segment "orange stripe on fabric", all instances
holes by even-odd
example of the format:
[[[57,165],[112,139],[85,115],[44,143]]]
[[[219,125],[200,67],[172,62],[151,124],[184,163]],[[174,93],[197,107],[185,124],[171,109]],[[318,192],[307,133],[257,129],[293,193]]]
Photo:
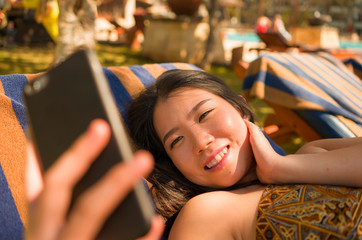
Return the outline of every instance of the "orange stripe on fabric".
[[[321,106],[303,99],[295,97],[280,90],[266,86],[261,82],[256,82],[253,86],[251,90],[243,94],[245,97],[249,96],[253,97],[257,97],[266,101],[286,107],[293,109],[307,109],[314,110],[325,111],[325,109],[321,107]]]
[[[245,77],[257,74],[260,71],[266,71],[266,64],[260,60],[262,59],[261,57],[257,59],[250,63],[248,69],[246,71]]]
[[[190,70],[194,70],[194,69],[190,64],[186,63],[173,63],[173,65],[179,69]]]
[[[345,65],[340,62],[337,62],[335,66],[337,66],[337,70],[338,70],[340,74],[348,75],[349,78],[352,79],[358,83],[359,81],[359,80],[358,76],[357,76],[348,70],[348,69]],[[322,58],[321,56],[321,61],[322,61],[326,63],[326,65],[334,65],[329,61],[329,57],[331,56],[323,56]],[[347,82],[348,86],[351,86],[352,89],[355,89],[355,86],[351,85],[351,83]],[[345,80],[344,77],[343,80]]]
[[[32,82],[33,81],[37,78],[46,73],[44,72],[40,72],[42,73],[30,74],[24,74],[26,77],[28,81],[28,82]]]
[[[265,58],[264,60],[266,65],[267,65],[266,69],[268,73],[276,76],[281,77],[286,81],[288,81],[302,88],[323,98],[336,105],[335,101],[326,94],[325,92],[318,88],[313,84],[309,81],[296,74],[290,70],[279,64],[273,60]],[[282,59],[281,56],[276,55],[275,58],[281,61],[285,61],[285,59]],[[295,96],[291,95],[289,96],[293,97]],[[301,101],[303,101],[302,98]]]
[[[325,59],[321,58],[318,59],[326,65],[321,64],[319,73],[321,74],[325,81],[327,81],[333,85],[337,92],[339,91],[345,95],[344,100],[352,106],[355,104],[358,106],[362,105],[360,96],[361,94],[359,90],[348,81],[342,77],[327,68],[327,66],[334,68],[338,72],[343,75],[348,75],[351,79],[352,77],[357,84],[359,81],[356,76],[350,73],[347,68],[343,65],[338,66],[334,65]],[[317,64],[314,59],[311,59],[311,68],[315,68]],[[319,69],[315,69],[316,72]],[[329,73],[325,73],[326,70]]]
[[[27,205],[24,184],[25,161],[26,153],[25,149],[26,139],[22,129],[12,108],[11,100],[4,94],[4,90],[0,81],[0,111],[1,115],[0,120],[0,157],[1,165],[11,191],[16,206],[21,219],[25,227],[27,226]]]
[[[277,66],[279,67],[274,67],[279,70],[277,76],[281,76],[285,79],[295,84],[308,91],[318,95],[319,96],[332,102],[334,102],[334,100],[329,97],[324,91],[317,87],[312,83],[308,80],[296,74],[290,70],[280,65]],[[303,66],[298,62],[290,55],[285,54],[284,57],[289,58],[287,59],[297,66],[302,68]],[[290,64],[284,59],[283,59],[281,55],[280,55],[273,56],[280,61],[282,61],[286,63],[286,64]],[[304,69],[306,73],[310,72],[308,69]],[[270,59],[271,63],[269,64],[277,64],[271,60]]]
[[[337,80],[338,82],[337,76],[334,78],[330,79],[330,83],[335,84],[335,90],[340,92],[344,94],[344,101],[345,101],[352,107],[361,114],[362,114],[362,107],[361,109],[362,104],[361,91],[362,87],[356,87],[359,83],[360,81],[357,76],[353,75],[355,74],[350,74],[350,76],[353,80],[350,81],[354,81],[355,85],[352,85],[351,82],[343,78],[339,78],[341,84],[337,85]],[[349,73],[347,68],[344,67],[344,73]]]
[[[144,86],[142,83],[138,78],[129,68],[124,66],[119,66],[121,67],[109,67],[109,71],[110,70],[115,74],[126,89],[127,91],[133,99],[142,91],[146,88]]]
[[[287,58],[291,62],[302,70],[306,74],[312,78],[319,83],[334,89],[341,92],[346,96],[346,95],[350,96],[350,93],[346,90],[345,86],[350,84],[341,84],[346,82],[345,80],[332,71],[333,70],[328,69],[326,65],[329,65],[329,67],[333,68],[337,71],[341,71],[336,66],[327,61],[322,58],[315,59],[315,58],[308,54],[300,54],[299,58],[303,63],[292,57]],[[326,100],[337,105],[337,103],[318,87],[311,83],[313,87],[310,91],[321,96]],[[345,101],[351,104],[355,101],[359,101],[351,96],[352,100],[348,99],[344,97]],[[305,80],[304,83],[311,81]]]
[[[357,88],[353,86],[347,81],[331,70],[328,67],[332,68],[336,71],[345,76],[347,70],[341,63],[342,69],[323,58],[319,56],[315,55],[315,57],[309,54],[299,54],[296,56],[304,62],[300,63],[296,58],[291,55],[284,54],[284,57],[297,66],[312,78],[320,83],[329,87],[344,94],[343,98],[345,102],[352,106],[357,110],[355,106],[361,105],[362,103],[360,105],[361,99],[357,97],[360,95]],[[300,77],[301,83],[295,83],[306,88],[308,84],[313,87],[308,90],[314,93],[337,106],[339,105],[330,97],[320,89],[312,84],[307,80]],[[314,59],[318,56],[318,60]],[[309,66],[305,66],[306,63]],[[332,84],[328,86],[328,83]],[[352,75],[351,77],[356,77]]]
[[[161,65],[157,64],[146,64],[141,67],[145,68],[154,78],[157,78],[163,73],[168,70],[164,68]],[[186,63],[170,63],[173,65],[178,69],[187,70],[194,70],[194,68],[188,64]]]
[[[338,115],[337,114],[337,118],[353,132],[357,137],[361,137],[362,135],[362,128],[358,126],[355,122],[342,116]]]
[[[157,64],[144,64],[146,65],[141,66],[145,69],[155,78],[157,78],[163,73],[168,70],[166,70],[166,69]]]

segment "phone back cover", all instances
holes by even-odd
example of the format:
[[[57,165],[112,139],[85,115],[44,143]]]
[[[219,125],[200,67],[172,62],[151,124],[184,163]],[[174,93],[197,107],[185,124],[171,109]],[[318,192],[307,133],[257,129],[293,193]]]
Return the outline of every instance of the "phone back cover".
[[[112,129],[112,136],[108,145],[74,189],[73,200],[87,188],[98,180],[115,164],[121,161],[125,156],[129,159],[131,152],[119,114],[116,108],[109,90],[104,88],[108,86],[103,71],[94,54],[86,51],[81,51],[74,54],[67,60],[32,83],[34,91],[24,91],[25,101],[27,105],[31,132],[36,148],[45,170],[86,130],[90,122],[96,118],[102,118],[109,122]],[[144,186],[141,182],[119,206],[106,222],[97,239],[134,239],[147,233],[150,226],[150,220],[153,215],[153,208],[148,195]]]

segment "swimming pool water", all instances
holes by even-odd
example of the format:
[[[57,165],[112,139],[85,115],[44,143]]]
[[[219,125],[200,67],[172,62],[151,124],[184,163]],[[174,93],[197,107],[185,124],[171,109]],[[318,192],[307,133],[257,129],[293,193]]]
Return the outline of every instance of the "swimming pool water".
[[[229,40],[245,42],[260,42],[260,40],[257,35],[258,34],[252,33],[226,33],[226,39]],[[339,45],[340,45],[341,48],[348,48],[361,49],[362,51],[362,42],[356,42],[340,41]]]

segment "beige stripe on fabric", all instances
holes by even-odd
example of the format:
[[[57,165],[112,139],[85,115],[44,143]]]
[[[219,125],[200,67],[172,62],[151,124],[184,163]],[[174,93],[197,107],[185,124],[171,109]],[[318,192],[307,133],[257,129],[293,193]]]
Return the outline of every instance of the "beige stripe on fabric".
[[[321,89],[320,88],[316,86],[308,80],[294,73],[290,70],[280,65],[269,59],[268,60],[270,61],[270,65],[275,69],[275,75],[278,76],[282,77],[290,82],[291,82],[312,93],[326,100],[335,105],[337,105],[335,101],[327,94]],[[312,74],[314,75],[310,70],[305,67],[294,58],[290,56],[286,55],[285,56],[292,62],[297,66],[303,69],[308,75]],[[275,55],[274,57],[281,61],[286,61],[279,55]]]

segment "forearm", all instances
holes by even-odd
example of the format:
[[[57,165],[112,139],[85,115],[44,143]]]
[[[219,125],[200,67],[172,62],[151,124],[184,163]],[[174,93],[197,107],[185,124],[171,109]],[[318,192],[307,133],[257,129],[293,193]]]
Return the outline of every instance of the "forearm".
[[[296,152],[296,154],[316,153],[321,152],[330,151],[343,148],[349,147],[353,145],[360,144],[362,144],[362,137],[354,137],[352,138],[343,138],[327,139],[323,139],[310,142],[307,143]]]
[[[250,134],[250,140],[257,166],[256,172],[260,181],[266,184],[291,184],[295,183],[316,184],[325,184],[362,187],[362,138],[326,139],[313,142],[307,144],[303,147],[297,153],[286,156],[281,156],[275,152],[265,137],[256,126],[248,121],[245,121]]]
[[[362,187],[362,144],[354,144],[350,146],[328,151],[322,151],[317,153],[305,154],[295,154],[286,156],[283,162],[277,177],[281,183],[298,183],[321,184],[342,185],[356,187]]]

